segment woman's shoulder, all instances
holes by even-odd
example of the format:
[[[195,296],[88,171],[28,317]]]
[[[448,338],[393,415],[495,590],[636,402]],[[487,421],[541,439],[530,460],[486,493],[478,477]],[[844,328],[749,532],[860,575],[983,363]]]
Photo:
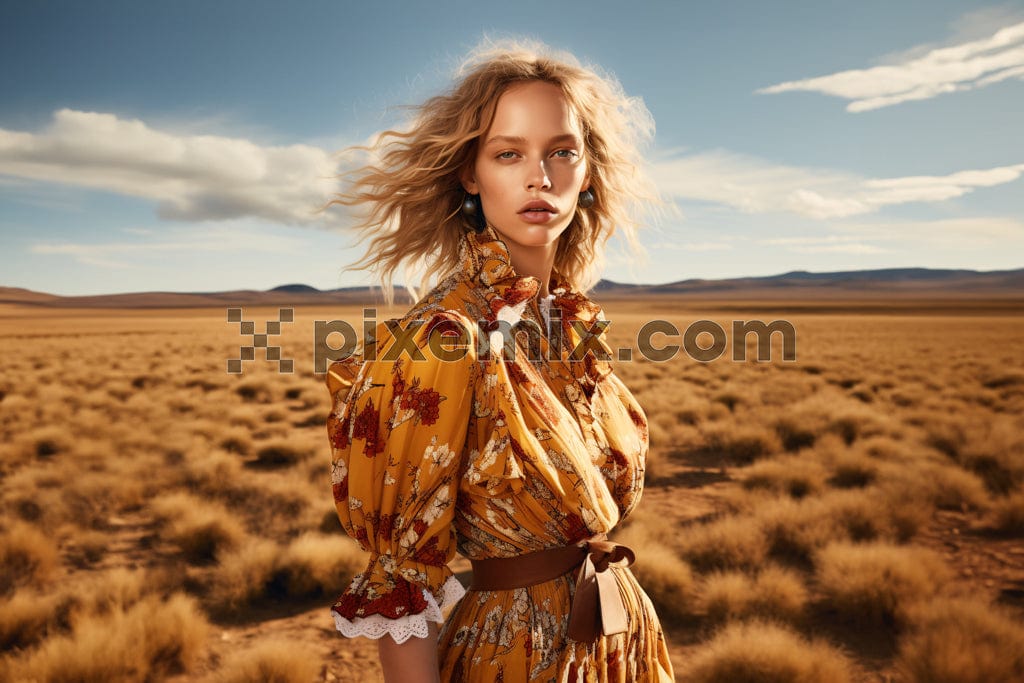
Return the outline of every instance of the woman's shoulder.
[[[379,320],[364,341],[363,357],[390,358],[387,349],[400,347],[411,353],[413,345],[422,351],[428,348],[436,353],[438,346],[465,345],[470,351],[466,356],[471,356],[478,333],[476,320],[478,305],[471,285],[457,277],[449,277],[438,284],[409,308],[405,313],[398,317]]]
[[[364,335],[349,356],[331,363],[327,371],[326,382],[332,396],[345,396],[368,364],[399,360],[412,354],[419,358],[412,348],[436,350],[461,346],[467,349],[465,354],[447,353],[432,353],[429,358],[436,359],[440,356],[462,360],[473,359],[479,333],[477,322],[480,317],[480,302],[485,302],[475,290],[473,283],[459,273],[455,273],[440,282],[399,317],[374,320],[368,327],[364,326]]]
[[[486,319],[487,300],[482,291],[481,285],[461,272],[455,272],[440,281],[427,293],[418,300],[398,321],[404,327],[422,321],[426,324],[437,325],[444,321],[461,324],[474,339],[477,335],[479,322]]]

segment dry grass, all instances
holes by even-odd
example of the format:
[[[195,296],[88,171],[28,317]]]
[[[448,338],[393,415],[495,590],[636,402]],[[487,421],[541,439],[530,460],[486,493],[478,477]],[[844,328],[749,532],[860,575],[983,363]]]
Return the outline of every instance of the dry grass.
[[[0,649],[24,648],[41,640],[47,632],[55,630],[58,626],[58,607],[61,596],[22,590],[6,600],[0,601]]]
[[[217,555],[238,546],[246,534],[240,521],[222,505],[213,503],[184,492],[177,492],[154,501],[151,508],[159,524],[161,537],[176,546],[191,563],[213,562]]]
[[[200,655],[209,629],[206,619],[193,600],[181,594],[176,594],[165,600],[150,595],[125,610],[117,609],[105,614],[86,614],[73,619],[69,633],[49,637],[38,647],[3,662],[8,680],[38,680],[56,683],[73,682],[146,681],[187,670]]]
[[[798,573],[790,569],[773,565],[768,565],[759,569],[753,576],[739,571],[714,572],[706,576],[699,592],[701,609],[708,618],[717,623],[744,618],[757,617],[785,622],[797,622],[803,617],[808,598],[808,591],[802,578]]]
[[[336,597],[334,592],[345,586],[354,574],[365,569],[367,557],[355,542],[341,535],[327,535],[311,532],[299,537],[283,548],[266,539],[253,539],[221,557],[213,575],[207,596],[209,604],[217,611],[232,611],[269,601],[323,599]]]
[[[1014,417],[1010,415],[999,415],[992,419],[980,422],[964,417],[942,421],[927,422],[923,424],[928,445],[943,453],[954,462],[979,476],[984,482],[989,491],[996,494],[1005,494],[1021,487],[1024,482],[1024,461],[1018,456],[1024,446],[1020,417]]]
[[[85,568],[93,566],[102,560],[107,551],[109,540],[108,534],[100,531],[89,529],[76,532],[64,547],[68,562],[79,568]]]
[[[745,465],[780,451],[782,447],[776,434],[764,428],[731,426],[711,426],[704,432],[705,448],[708,456],[717,459],[720,466],[730,466]]]
[[[832,467],[832,474],[828,480],[829,485],[839,488],[863,488],[875,482],[879,474],[879,466],[869,456],[859,453],[846,451],[837,456]]]
[[[939,598],[923,603],[914,610],[912,629],[901,640],[896,664],[909,683],[982,683],[1024,680],[1024,626],[1002,609],[973,600],[958,598]]]
[[[747,493],[735,492],[726,499],[734,513],[688,535],[682,544],[684,556],[693,552],[699,559],[699,568],[751,568],[767,557],[801,568],[811,568],[815,551],[838,539],[857,541],[880,539],[903,542],[911,538],[928,519],[929,511],[914,500],[892,496],[875,487],[850,490],[827,490],[820,494],[793,499],[786,491],[781,498],[767,495],[758,487]]]
[[[784,449],[788,451],[798,451],[803,448],[813,446],[817,438],[817,431],[803,420],[789,417],[781,417],[772,425]]]
[[[0,604],[0,647],[25,648],[35,644],[45,637],[68,632],[74,620],[84,617],[102,618],[116,611],[125,612],[149,593],[160,594],[173,587],[173,582],[166,579],[162,570],[147,572],[117,568],[109,570],[88,573],[73,584],[60,584],[55,590],[23,589]]]
[[[763,489],[778,494],[785,494],[794,498],[802,498],[810,494],[820,493],[825,487],[828,471],[820,461],[797,455],[782,455],[770,460],[759,462],[743,469],[739,477],[744,489],[751,490]]]
[[[903,465],[885,468],[883,473],[880,477],[879,486],[887,490],[890,497],[914,498],[931,507],[940,509],[981,511],[987,507],[992,496],[986,489],[983,481],[975,474],[956,466],[924,460],[910,467]]]
[[[1006,536],[1024,536],[1024,491],[1017,491],[1007,497],[998,500],[991,505],[990,514],[987,522],[991,529]]]
[[[932,598],[946,586],[952,577],[950,570],[935,552],[923,548],[895,546],[887,543],[856,544],[852,543],[831,543],[818,552],[815,559],[817,584],[828,607],[834,610],[842,617],[870,627],[894,627],[906,624],[909,610],[920,602]]]
[[[0,533],[0,595],[8,594],[22,586],[38,586],[44,584],[54,576],[58,561],[58,555],[51,539],[34,527],[22,522],[16,522]]]
[[[707,571],[715,569],[748,569],[756,567],[763,563],[770,549],[770,545],[762,529],[748,519],[735,516],[725,516],[709,523],[688,527],[685,534],[681,535],[678,542],[679,551],[683,558],[700,571]]]
[[[807,640],[789,629],[775,624],[753,621],[728,624],[698,651],[689,664],[686,680],[695,683],[822,683],[846,683],[852,680],[852,668],[849,659],[841,652],[823,641]]]
[[[789,631],[748,627],[733,655],[704,655],[709,628],[767,618],[810,629],[803,617],[877,625],[893,622],[907,645],[901,660],[918,680],[972,680],[939,652],[976,649],[991,681],[1007,674],[970,634],[1013,646],[1012,629],[984,625],[981,616],[997,596],[1018,618],[1024,608],[1015,589],[1012,547],[1022,532],[1024,476],[1024,325],[1014,317],[861,315],[833,311],[824,316],[793,314],[800,336],[799,362],[698,362],[682,357],[668,363],[617,363],[616,370],[641,402],[651,422],[646,493],[635,517],[653,505],[659,516],[615,531],[639,550],[635,572],[667,626],[678,671],[694,660],[721,680],[844,680],[803,662],[811,645]],[[0,347],[11,361],[0,383],[0,576],[7,582],[0,600],[0,639],[8,649],[0,676],[50,671],[47,657],[64,657],[67,679],[102,678],[87,654],[93,637],[115,679],[159,679],[180,668],[182,678],[260,678],[242,661],[267,659],[264,671],[300,671],[298,660],[324,662],[316,676],[354,682],[367,678],[359,657],[374,652],[334,636],[327,607],[366,559],[341,532],[330,499],[328,450],[323,425],[328,405],[321,379],[304,368],[308,344],[298,326],[285,326],[284,351],[297,359],[298,373],[280,376],[268,364],[248,364],[242,377],[223,373],[223,359],[237,351],[238,339],[225,334],[223,312],[132,312],[126,315],[24,309],[0,325]],[[183,589],[200,600],[199,624],[208,617],[228,620],[175,663],[117,635],[128,621],[169,607],[168,597]],[[959,587],[972,601],[930,616],[917,609],[953,587],[912,570],[929,562],[913,554],[927,544],[949,554]],[[297,661],[259,648],[237,658],[228,655],[253,632],[255,643],[273,643],[279,631],[310,646]],[[626,345],[653,310],[638,314],[634,303],[606,307],[618,345]],[[862,680],[893,678],[893,652],[856,649]],[[680,321],[695,311],[659,302],[658,316]],[[66,354],[66,335],[89,333],[90,344],[75,354]],[[963,537],[947,547],[950,520],[956,520]],[[822,563],[830,543],[849,550]],[[865,555],[875,545],[887,547],[888,559]],[[733,676],[713,662],[738,662]],[[919,668],[929,660],[954,673]],[[690,500],[714,501],[693,513]],[[303,610],[321,610],[316,621]]]
[[[316,651],[307,644],[293,640],[273,639],[252,644],[243,650],[232,653],[219,668],[214,679],[217,683],[248,683],[256,681],[270,683],[306,683],[317,679],[321,669]]]
[[[89,613],[96,614],[119,610],[123,611],[136,603],[149,593],[160,593],[173,585],[164,577],[160,569],[147,572],[118,567],[107,571],[91,573],[81,579],[77,585],[68,589],[76,606]]]

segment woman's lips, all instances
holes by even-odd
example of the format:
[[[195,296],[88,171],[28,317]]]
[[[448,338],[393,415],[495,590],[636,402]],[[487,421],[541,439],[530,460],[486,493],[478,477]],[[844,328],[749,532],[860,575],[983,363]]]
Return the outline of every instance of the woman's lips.
[[[519,213],[518,215],[526,222],[536,224],[548,222],[556,215],[549,211],[543,210],[527,210]]]
[[[539,209],[546,210],[553,213],[557,213],[556,208],[547,201],[539,199],[534,199],[529,201],[521,207],[520,212]]]

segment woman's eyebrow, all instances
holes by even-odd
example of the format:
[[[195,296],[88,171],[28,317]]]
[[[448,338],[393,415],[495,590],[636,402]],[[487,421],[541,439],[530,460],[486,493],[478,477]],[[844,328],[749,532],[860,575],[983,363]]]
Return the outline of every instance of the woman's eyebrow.
[[[485,146],[490,145],[496,142],[502,142],[514,144],[526,144],[528,140],[519,136],[496,135],[487,140]],[[577,146],[581,145],[579,137],[570,133],[555,136],[548,141],[548,145],[563,142],[571,142]]]

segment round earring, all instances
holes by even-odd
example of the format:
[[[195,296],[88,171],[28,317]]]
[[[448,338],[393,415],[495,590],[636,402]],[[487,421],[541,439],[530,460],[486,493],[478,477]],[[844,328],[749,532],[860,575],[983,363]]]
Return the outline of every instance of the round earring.
[[[595,195],[588,189],[579,193],[578,206],[584,209],[591,208],[595,202]]]
[[[477,233],[481,233],[486,227],[486,219],[483,214],[482,208],[478,194],[476,195],[467,193],[462,204],[462,212],[465,218],[472,222]]]

